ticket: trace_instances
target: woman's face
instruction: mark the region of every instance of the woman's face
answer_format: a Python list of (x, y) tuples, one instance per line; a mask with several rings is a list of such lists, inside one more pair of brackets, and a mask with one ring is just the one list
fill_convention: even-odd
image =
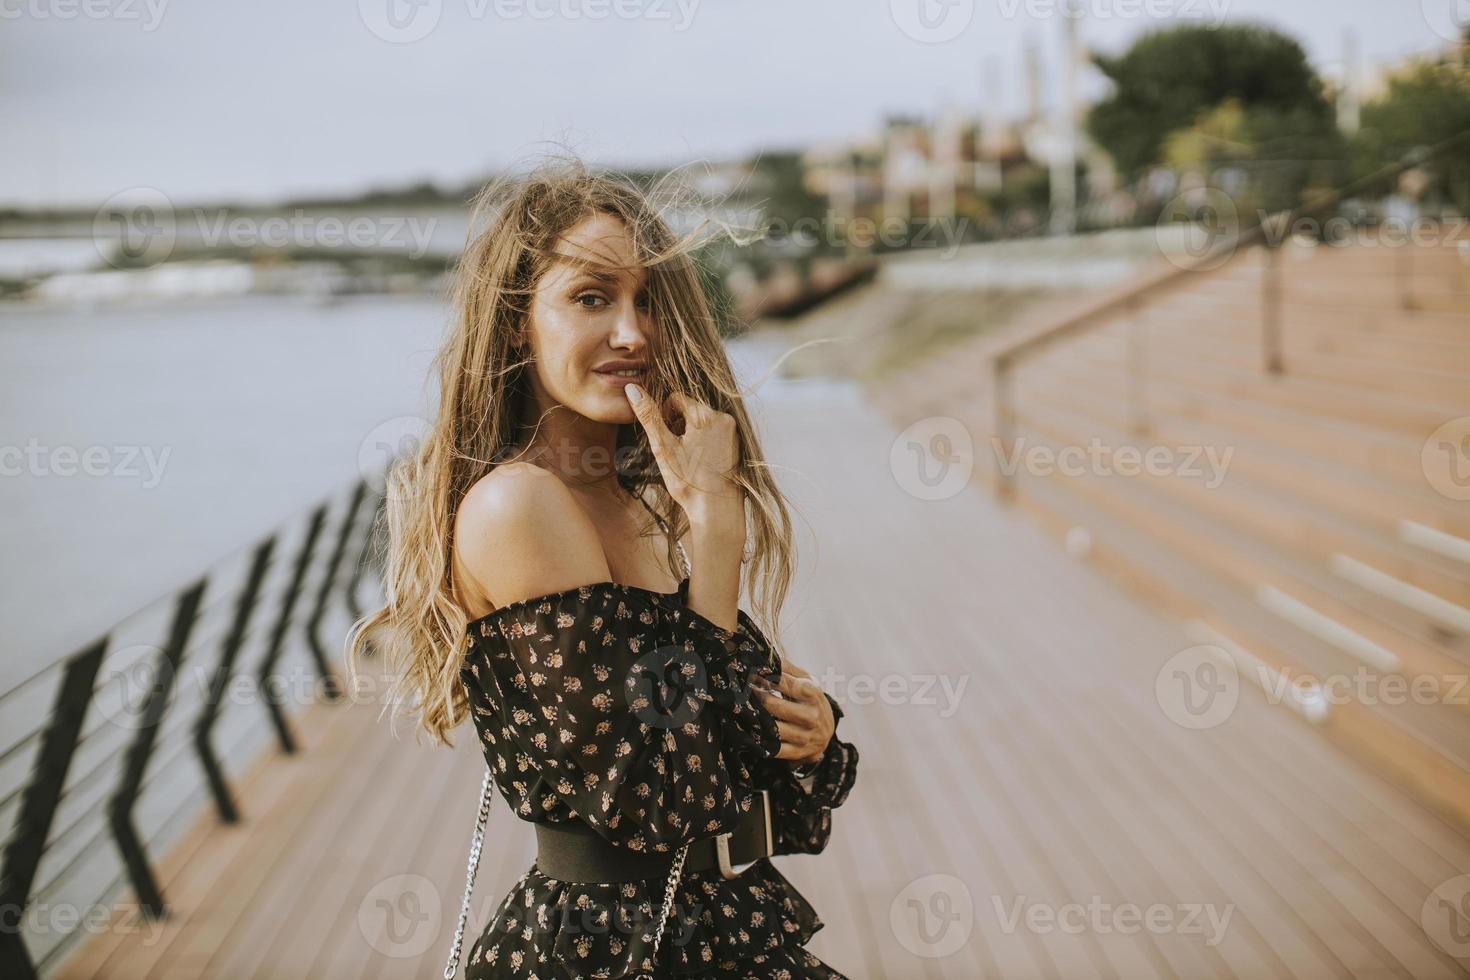
[[(534, 376), (543, 411), (551, 402), (562, 405), (589, 419), (609, 423), (628, 423), (636, 420), (623, 387), (631, 381), (645, 387), (652, 356), (649, 346), (652, 326), (646, 287), (647, 270), (636, 266), (633, 241), (624, 224), (616, 217), (599, 212), (568, 229), (556, 246), (556, 254), (587, 263), (591, 266), (557, 260), (544, 272), (533, 293), (530, 311), (530, 342), (536, 359)], [(615, 373), (629, 368), (641, 372), (631, 376)]]

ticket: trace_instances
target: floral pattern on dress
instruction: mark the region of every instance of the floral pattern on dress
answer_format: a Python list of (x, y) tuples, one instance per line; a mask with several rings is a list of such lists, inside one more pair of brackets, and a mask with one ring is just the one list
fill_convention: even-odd
[[(671, 853), (685, 843), (733, 829), (762, 788), (771, 792), (777, 853), (819, 853), (830, 838), (830, 810), (844, 802), (856, 776), (857, 750), (834, 736), (812, 774), (798, 779), (788, 761), (774, 758), (781, 745), (776, 721), (749, 691), (752, 673), (779, 683), (781, 660), (751, 618), (740, 610), (736, 631), (724, 629), (688, 607), (688, 576), (670, 594), (605, 581), (512, 603), (468, 624), (469, 646), (461, 671), (478, 735), (499, 791), (520, 818), (544, 824), (580, 820), (614, 845), (645, 853)], [(662, 901), (666, 875), (637, 882), (577, 883), (550, 878), (533, 865), (507, 895), (467, 955), (468, 980), (628, 977), (650, 968), (657, 903)], [(714, 869), (683, 874), (659, 951), (658, 976), (718, 978), (843, 978), (803, 948), (823, 922), (799, 893), (765, 857), (731, 880)], [(828, 696), (836, 719), (842, 711)]]

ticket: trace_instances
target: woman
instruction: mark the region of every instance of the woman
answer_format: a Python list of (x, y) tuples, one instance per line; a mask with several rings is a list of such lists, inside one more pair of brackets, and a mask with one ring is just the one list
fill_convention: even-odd
[(575, 163), (486, 188), (474, 208), (493, 211), (493, 224), (468, 244), (455, 283), (455, 327), (439, 355), (441, 411), (419, 450), (396, 465), (388, 483), (387, 604), (353, 631), (353, 654), (369, 629), (398, 671), (396, 703), (416, 699), (424, 728), (441, 743), (469, 710), (499, 793), (537, 829), (538, 859), (504, 899), (465, 959), (467, 978), (683, 977), (842, 977), (802, 947), (823, 922), (768, 858), (775, 853), (819, 853), (829, 840), (831, 809), (841, 805), (856, 778), (857, 751), (835, 736), (841, 710), (738, 605), (744, 564), (761, 584), (762, 619), (774, 624), (793, 570), (788, 513), (745, 414), (688, 239), (676, 239), (646, 195), (624, 180), (589, 173)]

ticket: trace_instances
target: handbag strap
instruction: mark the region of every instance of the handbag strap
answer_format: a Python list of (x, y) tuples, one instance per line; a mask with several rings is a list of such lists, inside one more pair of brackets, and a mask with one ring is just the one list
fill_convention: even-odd
[[(467, 863), (465, 888), (451, 949), (443, 974), (444, 980), (454, 980), (457, 974), (462, 952), (463, 941), (483, 842), (484, 831), (492, 799), (493, 773), (487, 765), (483, 778), (478, 811)], [(650, 962), (656, 965), (658, 953), (678, 884), (681, 879), (689, 845), (685, 844), (680, 849), (669, 872), (654, 938)], [(690, 573), (690, 562), (682, 542), (675, 541), (686, 576)], [(639, 977), (652, 977), (651, 972), (644, 971)]]
[[(658, 953), (666, 926), (669, 913), (674, 903), (675, 892), (682, 877), (683, 869), (690, 845), (686, 843), (680, 849), (670, 870), (665, 889), (657, 927), (654, 935), (650, 961), (656, 970)], [(686, 577), (690, 574), (690, 561), (681, 541), (674, 540), (683, 568), (683, 572)], [(655, 512), (654, 516), (667, 535), (671, 531)], [(652, 971), (646, 971), (638, 974), (638, 980), (646, 977), (653, 980)]]
[(450, 954), (443, 975), (445, 980), (455, 980), (462, 951), (462, 946), (483, 840), (484, 830), (491, 802), (492, 773), (487, 764), (483, 779), (480, 801), (467, 864), (466, 883), (460, 911)]

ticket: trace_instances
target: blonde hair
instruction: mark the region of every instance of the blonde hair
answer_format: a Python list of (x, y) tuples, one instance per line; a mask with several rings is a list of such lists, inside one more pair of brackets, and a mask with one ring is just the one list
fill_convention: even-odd
[[(455, 595), (451, 552), (457, 507), (467, 491), (506, 457), (517, 438), (530, 391), (531, 357), (523, 357), (515, 338), (527, 328), (532, 294), (552, 259), (559, 238), (583, 219), (601, 212), (619, 218), (631, 235), (637, 261), (648, 269), (647, 290), (654, 325), (647, 390), (658, 400), (678, 390), (736, 418), (738, 459), (732, 478), (746, 492), (748, 539), (745, 571), (752, 583), (753, 618), (779, 652), (779, 617), (794, 570), (790, 514), (743, 405), (704, 283), (699, 233), (712, 225), (738, 239), (738, 230), (707, 220), (679, 238), (660, 214), (660, 200), (687, 213), (690, 195), (671, 174), (645, 192), (623, 175), (591, 172), (574, 158), (549, 162), (520, 177), (508, 175), (492, 180), (473, 198), (468, 239), (453, 280), (451, 325), (433, 364), (438, 377), (439, 409), (416, 449), (398, 458), (388, 471), (384, 501), (387, 541), (382, 560), (385, 605), (355, 621), (347, 636), (347, 661), (355, 684), (366, 644), (383, 655), (390, 677), (391, 720), (409, 711), (437, 744), (453, 745), (449, 733), (464, 720), (467, 699), (460, 676), (470, 617)], [(671, 531), (666, 558), (675, 577), (683, 577), (674, 543), (688, 530), (685, 516), (666, 491), (639, 424), (619, 425), (617, 480), (628, 491), (640, 496)]]

